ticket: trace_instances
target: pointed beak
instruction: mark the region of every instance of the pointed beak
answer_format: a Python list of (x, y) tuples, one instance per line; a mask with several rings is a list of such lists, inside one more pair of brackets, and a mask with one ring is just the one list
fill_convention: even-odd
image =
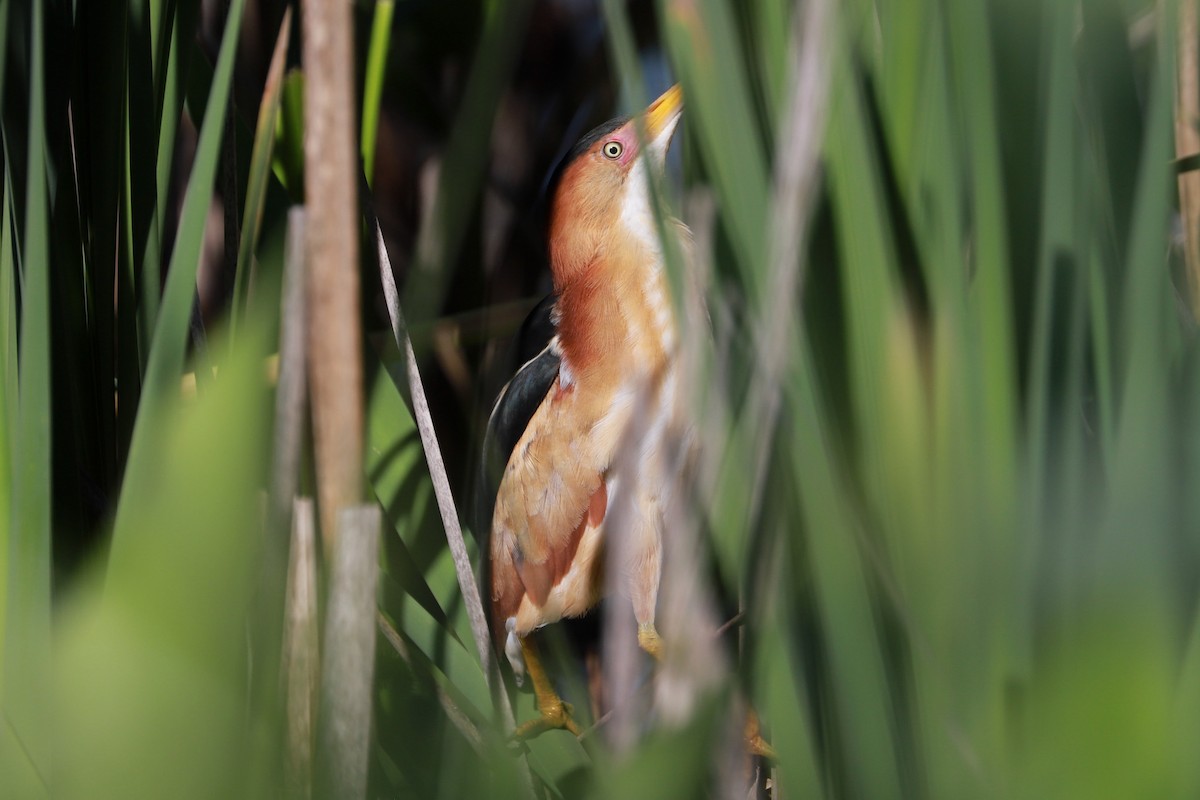
[(662, 165), (665, 161), (666, 153), (683, 111), (683, 98), (681, 86), (676, 83), (651, 104), (645, 112), (645, 122), (647, 139), (646, 148), (651, 154), (655, 164)]

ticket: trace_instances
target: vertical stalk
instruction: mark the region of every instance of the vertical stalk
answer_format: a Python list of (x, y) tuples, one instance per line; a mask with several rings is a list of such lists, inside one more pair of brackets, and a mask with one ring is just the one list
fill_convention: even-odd
[(378, 504), (344, 508), (338, 515), (339, 535), (334, 543), (320, 680), (320, 699), (316, 757), (318, 797), (354, 799), (366, 797), (369, 759), (376, 631), (376, 593), (381, 516)]
[(317, 578), (315, 532), (315, 518), (311, 499), (296, 497), (292, 514), (291, 546), (287, 580), (282, 672), (281, 677), (286, 697), (287, 737), (285, 784), (287, 796), (299, 800), (308, 800), (312, 795), (312, 774), (315, 715), (319, 674), (319, 636), (317, 616)]
[(362, 494), (363, 435), (362, 368), (359, 297), (358, 217), (355, 176), (357, 172), (353, 68), (352, 7), (348, 1), (303, 0), (302, 52), (305, 69), (305, 188), (309, 222), (307, 226), (310, 378), (321, 528), (326, 552), (332, 554), (337, 510), (357, 502)]

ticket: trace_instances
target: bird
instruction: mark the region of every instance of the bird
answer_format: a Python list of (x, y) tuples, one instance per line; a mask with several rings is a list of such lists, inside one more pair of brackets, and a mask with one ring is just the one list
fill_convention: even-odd
[[(674, 479), (669, 443), (688, 438), (688, 426), (680, 386), (681, 338), (650, 190), (651, 173), (660, 174), (683, 112), (683, 89), (676, 83), (637, 115), (610, 120), (583, 136), (564, 159), (549, 201), (548, 250), (554, 292), (540, 308), (552, 324), (549, 344), (523, 364), (495, 400), (484, 437), (485, 463), (490, 459), (499, 475), (486, 547), (491, 626), (518, 682), (530, 677), (540, 715), (516, 729), (519, 738), (562, 727), (579, 736), (581, 730), (545, 672), (531, 635), (540, 627), (585, 614), (601, 600), (604, 590), (609, 511), (620, 501), (628, 593), (642, 650), (660, 659), (663, 645), (654, 620), (662, 566), (665, 491)], [(663, 228), (685, 256), (690, 252), (690, 232), (681, 221), (666, 218)]]

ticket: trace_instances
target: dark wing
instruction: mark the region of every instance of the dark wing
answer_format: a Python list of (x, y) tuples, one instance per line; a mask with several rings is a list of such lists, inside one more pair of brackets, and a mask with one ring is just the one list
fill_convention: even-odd
[(517, 336), (516, 351), (522, 363), (513, 378), (501, 390), (492, 408), (483, 442), (476, 492), (475, 529), (483, 553), (487, 553), (487, 535), (490, 529), (496, 497), (504, 470), (513, 449), (558, 373), (560, 358), (547, 347), (555, 332), (552, 317), (555, 295), (543, 299), (526, 318)]
[[(476, 519), (475, 529), (480, 540), (481, 589), (486, 599), (492, 597), (491, 524), (500, 485), (510, 455), (526, 429), (531, 419), (557, 379), (560, 359), (547, 344), (541, 352), (524, 364), (513, 378), (502, 390), (493, 408), (484, 437), (477, 488)], [(502, 629), (493, 626), (493, 636), (502, 637)], [(492, 602), (487, 603), (489, 620), (492, 615)]]
[(525, 363), (510, 382), (504, 387), (493, 409), (484, 438), (484, 468), (486, 475), (481, 484), (487, 487), (489, 498), (485, 527), (490, 523), (496, 492), (505, 467), (513, 450), (559, 373), (560, 357), (547, 346), (537, 356)]
[(522, 365), (534, 359), (543, 351), (557, 331), (553, 318), (554, 308), (558, 295), (552, 294), (542, 299), (526, 317), (517, 335), (515, 364)]

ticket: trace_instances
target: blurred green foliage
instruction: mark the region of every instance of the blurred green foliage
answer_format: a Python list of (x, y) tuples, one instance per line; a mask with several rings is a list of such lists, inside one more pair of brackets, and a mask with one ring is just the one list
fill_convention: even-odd
[[(531, 742), (527, 763), (545, 796), (692, 797), (718, 793), (713, 744), (729, 726), (728, 690), (745, 687), (781, 757), (773, 778), (785, 797), (1197, 797), (1200, 738), (1200, 355), (1173, 229), (1174, 4), (1134, 0), (856, 0), (833, 4), (822, 186), (809, 219), (802, 288), (792, 300), (776, 427), (746, 410), (771, 289), (771, 200), (798, 5), (790, 0), (483, 3), (357, 2), (365, 171), (402, 281), (460, 509), (470, 507), (472, 442), (503, 367), (502, 343), (546, 279), (539, 196), (554, 160), (624, 92), (636, 109), (665, 57), (688, 97), (682, 194), (711, 275), (715, 389), (730, 412), (703, 432), (708, 452), (730, 453), (703, 525), (725, 596), (742, 598), (744, 638), (736, 674), (682, 730), (650, 730), (635, 755), (618, 759), (595, 734), (582, 746), (558, 731)], [(273, 691), (280, 622), (253, 620), (262, 578), (262, 498), (272, 451), (270, 356), (276, 349), (285, 207), (303, 199), (302, 67), (293, 30), (284, 80), (264, 97), (265, 69), (287, 2), (134, 0), (105, 11), (90, 3), (0, 0), (0, 80), (4, 174), (0, 272), (0, 796), (146, 797), (280, 794), (282, 710)], [(475, 653), (402, 378), (370, 278), (364, 288), (368, 370), (366, 478), (388, 524), (383, 551), (371, 796), (520, 796), (521, 778)], [(242, 219), (241, 256), (230, 263), (204, 243), (224, 202)], [(234, 158), (236, 193), (218, 190), (222, 163)], [(772, 443), (759, 476), (753, 442)], [(534, 713), (528, 694), (515, 695), (520, 719)], [(254, 10), (252, 31), (239, 34), (244, 5)], [(224, 325), (237, 286), (236, 330)]]

